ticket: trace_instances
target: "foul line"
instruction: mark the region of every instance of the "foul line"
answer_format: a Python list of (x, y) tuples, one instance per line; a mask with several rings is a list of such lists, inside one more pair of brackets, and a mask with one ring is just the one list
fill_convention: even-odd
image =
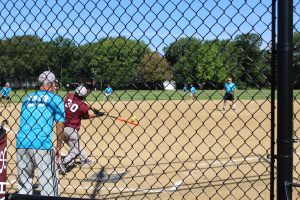
[[(172, 186), (166, 187), (154, 189), (143, 189), (137, 188), (137, 189), (125, 187), (102, 187), (105, 189), (110, 191), (114, 191), (114, 190), (118, 192), (122, 191), (123, 192), (135, 192), (140, 191), (146, 193), (156, 193), (169, 192), (176, 191), (179, 186), (184, 182), (182, 181), (178, 181)], [(95, 188), (94, 186), (79, 186), (75, 188), (77, 189), (92, 190), (96, 189)], [(75, 189), (73, 188), (75, 187), (70, 185), (66, 186), (60, 185), (60, 187), (67, 188)]]
[(203, 161), (204, 163), (197, 164), (197, 166), (202, 166), (206, 167), (206, 166), (210, 167), (217, 166), (221, 166), (225, 164), (228, 165), (235, 165), (239, 163), (242, 163), (244, 161), (248, 161), (255, 160), (259, 161), (260, 159), (260, 157), (256, 156), (248, 156), (250, 157), (243, 158), (231, 159), (219, 161), (220, 160), (214, 160), (209, 162), (207, 161)]

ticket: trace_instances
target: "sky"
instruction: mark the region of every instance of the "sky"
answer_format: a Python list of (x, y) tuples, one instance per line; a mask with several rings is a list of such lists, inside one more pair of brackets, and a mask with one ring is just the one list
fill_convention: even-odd
[[(70, 1), (62, 0), (56, 1), (50, 0), (46, 1), (36, 0), (22, 0), (8, 1), (2, 0), (0, 3), (0, 23), (1, 27), (0, 34), (1, 39), (11, 38), (15, 35), (37, 35), (45, 41), (54, 40), (57, 36), (62, 36), (73, 40), (79, 45), (97, 41), (102, 38), (108, 37), (124, 36), (131, 39), (142, 40), (154, 51), (163, 52), (163, 48), (180, 38), (192, 36), (202, 40), (219, 39), (232, 39), (237, 35), (244, 33), (257, 33), (261, 35), (263, 39), (262, 47), (267, 48), (271, 46), (271, 0), (177, 0), (147, 0), (143, 1), (139, 0), (93, 0)], [(295, 3), (295, 11), (299, 13), (299, 3)]]

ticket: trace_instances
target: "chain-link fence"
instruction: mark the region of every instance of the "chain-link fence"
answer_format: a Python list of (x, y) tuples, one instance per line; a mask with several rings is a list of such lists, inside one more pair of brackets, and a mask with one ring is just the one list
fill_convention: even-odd
[[(19, 190), (28, 193), (50, 195), (56, 186), (60, 197), (112, 199), (272, 199), (274, 185), (270, 174), (272, 170), (270, 158), (271, 150), (271, 107), (272, 59), (272, 42), (275, 38), (272, 29), (274, 1), (231, 1), (227, 0), (185, 1), (152, 1), (1, 1), (0, 6), (0, 53), (0, 78), (3, 87), (1, 105), (2, 120), (7, 119), (9, 124), (3, 125), (7, 132), (7, 193), (14, 193)], [(294, 67), (296, 78), (294, 86), (294, 120), (295, 140), (299, 127), (298, 74), (299, 66), (299, 1), (294, 1)], [(55, 149), (63, 121), (65, 138), (60, 152)], [(298, 181), (299, 173), (298, 156), (294, 157), (294, 176)], [(44, 71), (52, 71), (58, 82), (46, 75), (45, 79), (37, 78)], [(50, 90), (62, 97), (65, 102), (48, 92), (34, 93), (40, 86), (42, 90)], [(51, 136), (50, 128), (53, 116), (56, 122)], [(46, 140), (53, 137), (53, 148)], [(6, 98), (7, 87), (13, 89)], [(62, 158), (56, 162), (56, 151)], [(294, 144), (295, 152), (297, 156), (298, 143)], [(56, 170), (54, 163), (60, 164)], [(32, 173), (32, 168), (40, 169)], [(65, 109), (66, 118), (62, 117)]]
[[(299, 94), (298, 88), (299, 80), (299, 69), (298, 71), (299, 63), (299, 32), (299, 16), (300, 12), (299, 7), (300, 6), (299, 1), (294, 1), (294, 12), (293, 14), (294, 20), (293, 26), (294, 24), (294, 35), (293, 40), (294, 46), (293, 44), (294, 49), (293, 53), (294, 63), (293, 67), (295, 80), (294, 83), (293, 87), (294, 91), (294, 116), (293, 120), (294, 128), (293, 126), (294, 134), (293, 133), (294, 141), (294, 152), (293, 161), (294, 171), (293, 176), (294, 182), (298, 184), (299, 182), (299, 176), (300, 172), (299, 165), (299, 133), (298, 135), (299, 129), (299, 98), (298, 100)], [(293, 191), (293, 195), (295, 199), (299, 199), (299, 189), (297, 186)]]

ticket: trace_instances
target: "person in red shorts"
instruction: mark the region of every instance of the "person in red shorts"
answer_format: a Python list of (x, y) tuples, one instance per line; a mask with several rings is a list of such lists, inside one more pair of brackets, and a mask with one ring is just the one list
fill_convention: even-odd
[(102, 112), (96, 112), (87, 104), (84, 101), (88, 94), (87, 88), (83, 86), (78, 86), (75, 91), (75, 93), (68, 93), (65, 99), (65, 105), (66, 119), (65, 117), (64, 139), (70, 148), (70, 149), (66, 157), (62, 161), (60, 165), (60, 172), (64, 175), (67, 171), (68, 167), (72, 166), (76, 158), (79, 156), (81, 164), (93, 164), (93, 160), (89, 159), (85, 152), (80, 146), (79, 140), (80, 140), (79, 132), (82, 119), (88, 119), (93, 118), (98, 116), (102, 116), (105, 114)]

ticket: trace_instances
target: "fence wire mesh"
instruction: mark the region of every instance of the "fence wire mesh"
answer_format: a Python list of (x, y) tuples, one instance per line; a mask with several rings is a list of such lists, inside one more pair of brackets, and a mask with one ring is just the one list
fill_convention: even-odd
[[(294, 117), (293, 121), (294, 129), (294, 154), (293, 159), (294, 167), (294, 171), (293, 175), (294, 183), (299, 184), (299, 176), (300, 172), (299, 159), (299, 127), (299, 91), (298, 92), (299, 86), (299, 54), (299, 36), (300, 38), (299, 32), (299, 28), (300, 20), (299, 22), (300, 6), (300, 2), (298, 1), (294, 1), (294, 11), (293, 15), (294, 19), (294, 26), (293, 45), (294, 49), (293, 53), (294, 63), (293, 70), (295, 82), (294, 80)], [(299, 187), (294, 187), (293, 192), (293, 198), (296, 199), (300, 199), (299, 192), (300, 192)]]
[[(51, 168), (53, 177), (57, 174), (59, 196), (72, 198), (128, 199), (270, 199), (270, 161), (269, 157), (271, 145), (271, 99), (270, 95), (271, 81), (272, 1), (238, 1), (220, 0), (192, 1), (188, 0), (155, 1), (0, 1), (0, 78), (3, 88), (1, 106), (1, 119), (8, 119), (6, 127), (8, 140), (7, 153), (7, 193), (13, 193), (19, 190), (20, 172), (17, 167), (24, 161), (23, 171), (28, 170), (29, 164), (37, 160), (23, 156), (17, 161), (16, 143), (29, 136), (32, 144), (46, 142), (41, 139), (47, 120), (41, 124), (37, 117), (46, 119), (48, 115), (43, 109), (51, 104), (42, 96), (40, 101), (26, 98), (41, 86), (37, 78), (43, 71), (49, 70), (55, 74), (57, 81), (54, 91), (66, 101), (64, 107), (68, 116), (74, 119), (77, 108), (84, 107), (73, 99), (86, 95), (85, 103), (91, 108), (88, 115), (87, 108), (76, 116), (82, 119), (79, 134), (71, 134), (72, 123), (67, 124), (65, 129), (66, 139), (60, 152), (62, 159), (57, 169)], [(41, 169), (42, 164), (37, 162), (39, 170), (29, 176), (20, 187), (26, 188), (32, 180), (33, 193), (50, 192), (41, 175), (50, 175)], [(294, 39), (295, 72), (299, 67), (299, 1), (294, 1), (295, 28)], [(295, 90), (295, 138), (299, 125), (298, 109), (299, 111), (298, 91)], [(24, 111), (31, 102), (40, 113), (34, 116), (32, 110), (25, 116)], [(299, 178), (299, 161), (295, 155), (295, 178)], [(49, 166), (55, 161), (41, 157), (41, 162)], [(77, 97), (68, 96), (82, 85), (86, 87), (76, 91)], [(55, 147), (57, 139), (54, 127), (53, 142)], [(76, 151), (76, 141), (80, 143), (80, 153)], [(5, 88), (12, 88), (6, 99)], [(21, 146), (17, 150), (37, 148)], [(299, 81), (298, 75), (295, 83), (296, 90)], [(28, 129), (21, 126), (30, 122)], [(38, 124), (41, 130), (33, 129)], [(42, 155), (38, 150), (34, 156)], [(294, 147), (297, 154), (298, 142)], [(55, 101), (52, 96), (48, 101)], [(228, 98), (225, 105), (224, 97)], [(92, 112), (92, 109), (102, 112)], [(71, 154), (75, 159), (69, 159)], [(231, 77), (232, 83), (227, 82)]]

